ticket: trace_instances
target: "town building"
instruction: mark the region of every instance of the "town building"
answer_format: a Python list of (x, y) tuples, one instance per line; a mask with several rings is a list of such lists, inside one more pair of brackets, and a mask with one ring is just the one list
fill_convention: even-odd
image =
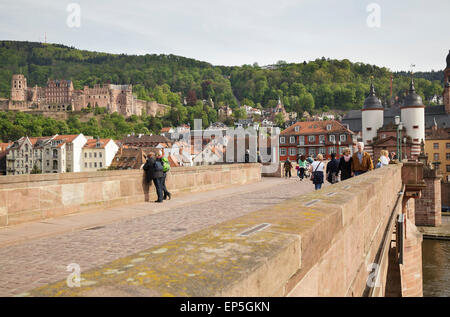
[(77, 135), (58, 135), (47, 137), (23, 137), (16, 141), (8, 148), (6, 158), (6, 175), (15, 175), (35, 173), (54, 173), (77, 172), (81, 172), (81, 165), (82, 149), (88, 139), (92, 139), (92, 137), (86, 137), (82, 134)]
[(438, 163), (440, 173), (443, 175), (443, 181), (450, 184), (450, 128), (445, 129), (443, 128), (438, 128), (436, 124), (426, 135), (425, 148), (425, 153), (432, 164)]
[(353, 143), (357, 140), (354, 140), (354, 133), (337, 121), (331, 120), (329, 121), (317, 121), (297, 122), (280, 133), (279, 140), (280, 161), (284, 161), (288, 158), (294, 161), (301, 155), (316, 157), (320, 152), (326, 159), (331, 158), (332, 152), (340, 156), (345, 147), (352, 149)]
[(82, 155), (81, 168), (83, 172), (96, 171), (100, 169), (104, 169), (109, 167), (119, 149), (118, 145), (111, 139), (102, 139), (98, 138), (96, 139), (89, 139), (83, 147), (82, 151)]

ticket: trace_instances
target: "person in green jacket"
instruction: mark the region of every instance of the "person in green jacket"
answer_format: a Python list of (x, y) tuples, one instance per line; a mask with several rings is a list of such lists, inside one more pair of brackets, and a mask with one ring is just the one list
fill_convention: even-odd
[(307, 168), (307, 161), (305, 155), (301, 155), (298, 161), (299, 171), (299, 176), (301, 180), (303, 180), (305, 176), (305, 171)]
[(163, 176), (161, 184), (162, 186), (163, 195), (163, 199), (165, 200), (168, 198), (170, 201), (171, 197), (171, 193), (167, 190), (165, 182), (166, 180), (167, 173), (170, 169), (170, 164), (167, 157), (163, 157), (161, 152), (159, 152), (158, 155), (158, 159), (161, 160), (163, 167)]

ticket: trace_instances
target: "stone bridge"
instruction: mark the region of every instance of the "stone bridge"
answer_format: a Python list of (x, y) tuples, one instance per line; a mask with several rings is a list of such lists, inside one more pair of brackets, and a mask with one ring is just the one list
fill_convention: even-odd
[[(261, 166), (257, 163), (193, 167), (174, 169), (168, 177), (168, 188), (173, 194), (172, 200), (159, 204), (151, 203), (155, 199), (154, 188), (145, 186), (141, 171), (121, 171), (40, 175), (7, 176), (0, 178), (0, 292), (1, 296), (422, 296), (421, 236), (414, 224), (414, 199), (419, 198), (423, 187), (421, 163), (405, 163), (382, 168), (314, 192), (312, 182), (274, 178), (261, 178)], [(66, 279), (75, 267), (81, 268), (81, 280), (70, 288)]]

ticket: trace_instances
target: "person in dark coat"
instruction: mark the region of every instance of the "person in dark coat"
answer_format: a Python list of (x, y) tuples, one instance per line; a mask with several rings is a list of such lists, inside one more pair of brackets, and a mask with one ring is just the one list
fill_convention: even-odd
[(290, 179), (291, 178), (291, 174), (292, 164), (288, 157), (284, 163), (285, 177), (286, 178), (288, 178), (288, 175)]
[(331, 159), (328, 163), (326, 169), (327, 181), (332, 184), (336, 183), (338, 182), (339, 166), (339, 162), (336, 158), (336, 154), (334, 153), (331, 154)]
[(341, 176), (341, 181), (343, 181), (347, 179), (352, 177), (352, 168), (351, 170), (352, 162), (353, 158), (352, 158), (350, 149), (349, 148), (345, 148), (343, 152), (343, 156), (340, 158), (338, 168), (339, 171)]
[(147, 158), (147, 160), (143, 168), (146, 172), (146, 177), (147, 183), (151, 183), (153, 181), (156, 191), (158, 199), (154, 202), (160, 203), (163, 202), (163, 198), (162, 181), (163, 176), (162, 164), (160, 163), (158, 164), (162, 167), (159, 170), (158, 166), (159, 167), (155, 158), (155, 154), (152, 152), (150, 152)]

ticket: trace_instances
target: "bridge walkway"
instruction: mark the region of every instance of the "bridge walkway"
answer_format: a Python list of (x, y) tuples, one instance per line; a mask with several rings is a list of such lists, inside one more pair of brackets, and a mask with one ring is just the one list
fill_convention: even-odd
[(0, 296), (10, 296), (25, 295), (29, 290), (61, 280), (65, 280), (69, 274), (66, 267), (73, 262), (80, 266), (81, 272), (102, 266), (112, 261), (132, 255), (231, 219), (280, 203), (289, 198), (313, 191), (314, 186), (309, 180), (299, 181), (294, 177), (288, 180), (277, 178), (264, 178), (261, 182), (205, 192), (192, 193), (158, 204), (151, 202), (113, 208), (101, 211), (80, 213), (0, 229)]

